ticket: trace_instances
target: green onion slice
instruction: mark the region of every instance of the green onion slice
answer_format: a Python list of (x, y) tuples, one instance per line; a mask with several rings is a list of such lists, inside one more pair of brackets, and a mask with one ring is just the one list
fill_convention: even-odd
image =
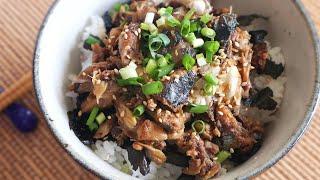
[(148, 95), (160, 94), (162, 91), (164, 87), (162, 83), (159, 81), (154, 81), (156, 82), (151, 82), (142, 86), (142, 90), (143, 94)]
[(204, 77), (205, 81), (210, 84), (214, 85), (218, 85), (219, 81), (217, 78), (210, 73), (207, 73)]
[(139, 105), (136, 107), (135, 108), (133, 111), (133, 115), (137, 117), (141, 116), (145, 111), (145, 107), (143, 105)]
[(161, 67), (160, 68), (155, 70), (152, 72), (152, 76), (153, 78), (158, 80), (159, 79), (167, 75), (174, 69), (175, 65), (176, 64), (172, 64), (168, 65)]
[(149, 50), (155, 52), (153, 51), (158, 51), (162, 46), (163, 41), (162, 40), (159, 36), (155, 36), (157, 37), (150, 38), (148, 43), (149, 49)]
[(185, 16), (184, 19), (189, 20), (190, 20), (193, 15), (195, 12), (196, 11), (195, 8), (193, 8), (189, 10)]
[(93, 124), (96, 117), (98, 115), (99, 109), (98, 107), (94, 107), (92, 110), (86, 123), (87, 126), (89, 126)]
[(165, 66), (168, 65), (168, 60), (164, 57), (160, 57), (157, 61), (157, 63), (160, 68)]
[(88, 38), (85, 40), (84, 44), (84, 48), (90, 50), (92, 50), (91, 46), (95, 44), (103, 45), (103, 44), (102, 40), (98, 37), (91, 34), (90, 34)]
[(187, 42), (192, 43), (195, 39), (196, 41), (196, 37), (194, 33), (190, 33), (186, 35), (185, 38), (187, 41)]
[(210, 21), (212, 20), (213, 16), (208, 13), (205, 14), (200, 17), (200, 21), (205, 24), (206, 24)]
[(197, 120), (193, 122), (191, 126), (192, 126), (193, 131), (199, 133), (197, 134), (202, 134), (205, 130), (205, 122), (201, 120)]
[(167, 25), (171, 27), (181, 26), (180, 25), (180, 24), (179, 20), (178, 20), (171, 15), (170, 14), (167, 18)]
[(186, 70), (188, 70), (188, 71), (192, 69), (195, 64), (195, 62), (196, 62), (194, 58), (188, 54), (185, 54), (182, 59), (182, 63)]
[(117, 84), (120, 86), (140, 86), (144, 84), (145, 82), (143, 78), (141, 77), (132, 77), (134, 78), (124, 79), (117, 79)]
[(173, 7), (170, 6), (165, 8), (160, 8), (158, 12), (159, 15), (162, 16), (167, 15), (171, 15), (173, 12)]
[(206, 37), (213, 39), (215, 38), (216, 34), (214, 30), (210, 28), (206, 27), (201, 29), (201, 34)]
[(166, 46), (170, 44), (170, 40), (167, 35), (161, 33), (159, 34), (158, 35), (158, 36), (162, 41), (165, 47)]
[(186, 19), (184, 19), (181, 23), (181, 27), (180, 32), (182, 36), (185, 36), (189, 34), (190, 30), (190, 20)]
[(104, 113), (102, 111), (95, 119), (98, 124), (101, 125), (106, 119), (106, 117)]
[(146, 68), (146, 72), (149, 74), (151, 74), (157, 67), (158, 66), (156, 61), (154, 59), (150, 59), (147, 64)]
[(209, 108), (208, 105), (198, 105), (192, 104), (190, 109), (189, 112), (191, 113), (200, 114), (205, 113), (207, 112)]
[(90, 131), (94, 131), (98, 129), (99, 127), (97, 123), (94, 122), (89, 125), (88, 126)]
[(222, 163), (223, 162), (231, 156), (231, 153), (227, 151), (220, 151), (217, 155), (217, 162)]
[(216, 51), (217, 53), (220, 47), (220, 43), (217, 41), (207, 41), (206, 43), (205, 41), (204, 48), (205, 50), (214, 54), (216, 54)]
[(199, 30), (200, 28), (201, 30), (201, 27), (198, 21), (191, 21), (190, 28), (190, 32), (198, 32)]

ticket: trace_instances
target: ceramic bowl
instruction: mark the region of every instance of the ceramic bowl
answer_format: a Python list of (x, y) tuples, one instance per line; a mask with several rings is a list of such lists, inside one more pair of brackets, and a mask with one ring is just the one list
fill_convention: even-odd
[[(256, 13), (270, 18), (266, 25), (272, 45), (281, 47), (285, 56), (287, 83), (283, 102), (277, 116), (277, 120), (268, 125), (265, 140), (260, 150), (248, 161), (229, 172), (222, 179), (244, 179), (260, 173), (273, 165), (291, 149), (306, 129), (310, 121), (316, 106), (319, 89), (319, 46), (315, 28), (300, 1), (294, 0), (215, 0), (216, 6), (228, 6), (232, 5), (235, 12), (244, 15)], [(58, 141), (74, 159), (100, 177), (108, 179), (131, 179), (133, 178), (117, 170), (94, 154), (90, 149), (81, 143), (69, 127), (67, 113), (70, 108), (65, 93), (68, 85), (67, 74), (80, 72), (80, 65), (79, 60), (80, 52), (77, 46), (79, 42), (81, 33), (88, 22), (90, 16), (101, 14), (112, 6), (116, 1), (110, 0), (94, 0), (86, 1), (72, 0), (64, 1), (60, 0), (53, 4), (41, 28), (36, 46), (34, 60), (34, 81), (37, 97), (41, 108), (50, 128)]]

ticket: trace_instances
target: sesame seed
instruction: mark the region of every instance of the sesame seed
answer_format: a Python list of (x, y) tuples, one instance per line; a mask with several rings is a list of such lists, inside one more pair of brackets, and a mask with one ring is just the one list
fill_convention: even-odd
[(217, 111), (218, 114), (222, 116), (223, 116), (223, 112), (219, 111)]
[(192, 94), (194, 94), (194, 90), (193, 89), (189, 92)]
[(128, 35), (126, 34), (124, 34), (124, 39), (127, 40), (128, 39)]
[(114, 69), (114, 71), (115, 73), (119, 73), (119, 70), (118, 69)]
[(161, 124), (162, 122), (164, 121), (160, 118), (158, 119)]
[(127, 92), (127, 88), (123, 88), (121, 89), (125, 92)]
[(160, 107), (157, 111), (158, 115), (159, 114), (163, 111), (162, 110)]
[(232, 148), (230, 148), (230, 153), (234, 153), (234, 149)]
[(110, 36), (111, 39), (114, 39), (116, 37), (114, 36)]
[(108, 43), (112, 43), (112, 40), (110, 39), (108, 39)]
[(127, 54), (126, 57), (129, 59), (131, 59), (131, 56)]
[(138, 32), (141, 33), (141, 29), (139, 28), (138, 27)]
[(218, 157), (214, 157), (213, 160), (216, 160), (214, 161), (218, 160)]
[(129, 29), (125, 29), (125, 32), (129, 32)]
[(247, 67), (248, 65), (248, 63), (246, 62), (242, 64), (244, 65), (242, 66)]
[(252, 70), (256, 68), (252, 66), (250, 66), (250, 70), (251, 68)]
[(143, 103), (146, 107), (147, 106), (147, 102), (145, 101), (143, 101)]
[(178, 56), (179, 55), (178, 50), (175, 50), (175, 55)]
[(125, 50), (129, 50), (131, 47), (129, 46), (125, 46)]
[(81, 74), (84, 76), (86, 76), (86, 73), (84, 72)]
[(81, 109), (78, 113), (79, 118), (81, 115), (82, 117), (82, 113)]
[(108, 117), (107, 115), (107, 119), (111, 120), (109, 119), (113, 118), (109, 115)]
[(240, 46), (239, 42), (235, 42), (234, 44), (236, 47), (240, 47)]
[(117, 99), (115, 95), (112, 95), (113, 99), (116, 100)]
[(234, 107), (230, 104), (228, 104), (228, 107), (232, 109)]
[(134, 33), (136, 36), (140, 36), (139, 35), (138, 31), (134, 31)]
[(125, 113), (126, 112), (122, 111), (121, 110), (120, 117), (124, 117)]

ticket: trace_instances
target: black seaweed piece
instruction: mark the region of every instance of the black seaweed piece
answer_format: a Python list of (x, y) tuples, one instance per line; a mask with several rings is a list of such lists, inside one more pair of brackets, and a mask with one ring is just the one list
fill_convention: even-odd
[(88, 96), (89, 96), (90, 92), (86, 92), (88, 93), (83, 93), (78, 95), (76, 99), (76, 105), (78, 109), (81, 109), (81, 104), (85, 101)]
[(187, 167), (190, 158), (178, 152), (178, 147), (175, 145), (170, 145), (168, 142), (166, 149), (162, 152), (164, 152), (167, 158), (166, 162), (172, 164), (173, 164), (180, 167)]
[(255, 93), (250, 92), (250, 97), (248, 98), (243, 100), (242, 102), (245, 106), (256, 107), (260, 109), (269, 110), (271, 111), (276, 109), (277, 105), (277, 103), (276, 101), (272, 99), (273, 95), (273, 92), (268, 86), (260, 91)]
[(189, 71), (189, 72), (177, 79), (175, 79), (165, 85), (165, 88), (162, 94), (160, 95), (164, 98), (174, 106), (176, 107), (180, 105), (185, 103), (187, 100), (190, 92), (193, 86), (194, 86), (195, 80), (197, 76), (195, 72), (191, 71)]
[(283, 73), (284, 69), (284, 68), (283, 64), (277, 64), (271, 60), (267, 60), (265, 66), (264, 70), (261, 72), (264, 74), (269, 75), (273, 78), (276, 79)]
[(195, 180), (196, 178), (196, 177), (191, 175), (181, 174), (177, 180)]
[(257, 30), (255, 31), (250, 31), (249, 33), (251, 36), (250, 42), (254, 44), (263, 43), (265, 38), (268, 34), (268, 32), (264, 30)]
[(235, 14), (222, 14), (219, 18), (219, 19), (214, 25), (214, 29), (216, 33), (216, 39), (221, 43), (225, 45), (230, 36), (235, 30), (238, 25), (237, 19), (237, 15)]
[(144, 175), (148, 174), (150, 171), (150, 161), (148, 160), (144, 151), (138, 151), (132, 148), (132, 146), (130, 146), (127, 148), (129, 161), (130, 161), (132, 165), (134, 170), (137, 170), (139, 166), (140, 172), (143, 176)]
[(251, 25), (252, 21), (254, 21), (256, 19), (261, 18), (265, 20), (267, 20), (270, 18), (260, 15), (256, 14), (252, 14), (250, 15), (243, 15), (238, 17), (237, 20), (238, 21), (240, 26), (247, 26)]
[(108, 33), (112, 28), (113, 26), (114, 28), (112, 21), (112, 17), (111, 17), (109, 12), (107, 11), (103, 14), (102, 19), (103, 19), (106, 30)]
[(86, 126), (86, 122), (89, 116), (89, 113), (83, 113), (81, 117), (78, 116), (79, 109), (74, 109), (76, 110), (70, 111), (68, 112), (69, 122), (70, 129), (72, 129), (77, 137), (85, 144), (88, 145), (93, 143), (94, 142), (93, 137), (95, 133), (94, 131), (90, 131), (87, 125)]
[(239, 149), (234, 150), (234, 154), (233, 152), (230, 158), (231, 161), (239, 165), (240, 164), (241, 164), (249, 159), (261, 148), (262, 142), (260, 139), (258, 142), (254, 144), (252, 149), (249, 152), (245, 153), (241, 153)]

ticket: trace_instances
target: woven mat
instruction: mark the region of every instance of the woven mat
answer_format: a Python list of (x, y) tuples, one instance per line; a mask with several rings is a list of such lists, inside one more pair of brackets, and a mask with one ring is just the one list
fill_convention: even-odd
[[(33, 110), (38, 116), (40, 120), (39, 126), (36, 132), (29, 134), (22, 134), (18, 132), (4, 115), (0, 113), (0, 179), (94, 179), (96, 177), (87, 171), (74, 161), (60, 146), (56, 141), (48, 128), (36, 102), (33, 92), (29, 92), (20, 101)], [(0, 87), (7, 87), (14, 82), (25, 73), (31, 70), (32, 66), (33, 51), (37, 33), (46, 12), (54, 0), (0, 0)], [(319, 107), (310, 128), (291, 152), (274, 166), (255, 179), (318, 179), (320, 176), (320, 140), (318, 134), (320, 130), (320, 110)], [(316, 15), (320, 7), (319, 0), (303, 0), (303, 2), (311, 14), (319, 29), (320, 29), (320, 17)]]

